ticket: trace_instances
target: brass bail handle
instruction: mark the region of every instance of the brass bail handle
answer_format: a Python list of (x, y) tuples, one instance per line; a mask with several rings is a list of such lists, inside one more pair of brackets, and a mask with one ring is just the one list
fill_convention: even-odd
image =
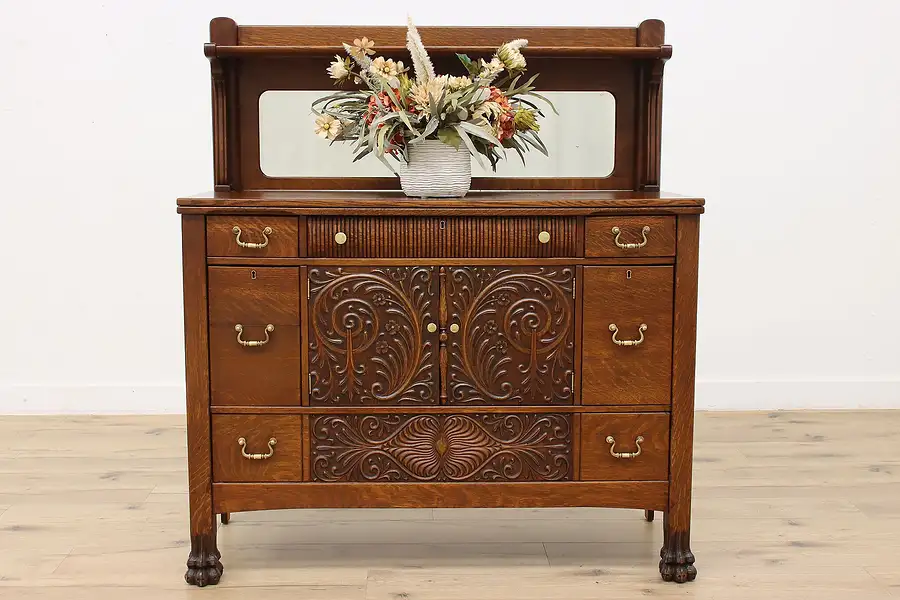
[(273, 233), (272, 227), (265, 227), (262, 232), (263, 242), (259, 243), (249, 242), (245, 242), (241, 240), (242, 229), (238, 226), (234, 226), (232, 232), (235, 236), (236, 242), (239, 247), (253, 249), (261, 249), (267, 247), (269, 243), (269, 238), (267, 237)]
[(270, 340), (270, 333), (274, 332), (275, 328), (274, 324), (267, 324), (264, 331), (265, 335), (265, 340), (243, 340), (242, 337), (243, 328), (242, 324), (235, 324), (235, 330), (237, 333), (237, 340), (239, 344), (245, 347), (258, 347), (267, 344)]
[(647, 234), (652, 230), (649, 226), (644, 226), (641, 231), (642, 235), (642, 241), (639, 243), (624, 243), (620, 241), (621, 230), (617, 225), (611, 230), (615, 237), (614, 238), (615, 245), (621, 249), (627, 250), (643, 248), (648, 242)]
[(264, 454), (262, 453), (247, 453), (246, 448), (247, 443), (245, 437), (240, 437), (238, 440), (238, 444), (241, 448), (241, 453), (244, 458), (250, 460), (264, 460), (270, 458), (274, 455), (274, 447), (278, 441), (273, 437), (268, 440), (268, 452)]
[(614, 436), (610, 435), (606, 437), (606, 441), (610, 446), (610, 454), (617, 459), (633, 459), (641, 455), (642, 451), (640, 444), (644, 442), (643, 436), (637, 436), (635, 439), (635, 444), (637, 448), (637, 452), (615, 452), (615, 441)]
[(612, 323), (608, 327), (612, 334), (612, 340), (616, 345), (623, 346), (638, 346), (644, 342), (644, 332), (648, 329), (647, 325), (642, 323), (639, 328), (639, 338), (630, 340), (621, 340), (617, 339), (618, 328), (616, 324)]

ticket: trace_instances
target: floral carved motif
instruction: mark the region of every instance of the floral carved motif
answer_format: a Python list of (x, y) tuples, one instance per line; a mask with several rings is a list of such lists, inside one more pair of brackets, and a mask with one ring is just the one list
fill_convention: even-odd
[(569, 404), (573, 402), (572, 378), (574, 371), (574, 301), (573, 297), (574, 267), (532, 267), (514, 268), (492, 267), (451, 267), (448, 279), (448, 294), (451, 319), (459, 324), (459, 332), (451, 338), (449, 365), (449, 402), (455, 404), (513, 404), (518, 405)]
[(437, 285), (433, 267), (392, 267), (349, 269), (334, 267), (309, 268), (310, 303), (309, 320), (309, 398), (312, 405), (433, 404), (437, 402), (437, 361), (432, 339), (425, 333), (426, 324), (435, 321)]
[(414, 415), (400, 414), (358, 415), (333, 415), (313, 417), (311, 422), (312, 468), (314, 481), (557, 481), (571, 479), (571, 416), (554, 414), (523, 414)]

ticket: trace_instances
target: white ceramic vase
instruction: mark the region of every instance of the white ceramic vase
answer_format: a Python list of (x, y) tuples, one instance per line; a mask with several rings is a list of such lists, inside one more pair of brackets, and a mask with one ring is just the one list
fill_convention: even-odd
[(400, 165), (398, 171), (404, 193), (411, 197), (464, 197), (469, 190), (471, 183), (471, 156), (463, 146), (457, 149), (438, 140), (424, 140), (415, 144), (411, 144), (408, 149), (409, 163)]

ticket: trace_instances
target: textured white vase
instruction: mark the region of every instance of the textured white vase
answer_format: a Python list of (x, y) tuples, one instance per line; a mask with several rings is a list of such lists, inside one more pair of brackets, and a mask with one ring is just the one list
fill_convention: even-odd
[(438, 140), (424, 140), (418, 143), (410, 145), (408, 149), (409, 163), (400, 165), (398, 171), (404, 193), (411, 197), (464, 197), (469, 190), (471, 183), (471, 158), (469, 152), (463, 147), (457, 149)]

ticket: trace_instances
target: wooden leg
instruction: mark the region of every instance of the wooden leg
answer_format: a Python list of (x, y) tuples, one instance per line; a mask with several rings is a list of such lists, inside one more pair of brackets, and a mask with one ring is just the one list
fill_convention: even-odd
[(699, 218), (694, 215), (680, 215), (677, 219), (675, 283), (675, 316), (673, 326), (673, 350), (672, 411), (670, 417), (670, 468), (668, 508), (664, 515), (664, 541), (660, 553), (659, 571), (663, 580), (682, 583), (694, 580), (697, 574), (690, 542), (695, 365), (698, 247), (699, 243)]
[(645, 510), (645, 520), (648, 522), (653, 522), (654, 520), (654, 511), (652, 510)]
[(208, 360), (208, 332), (205, 229), (205, 218), (201, 215), (183, 215), (182, 221), (185, 346), (186, 370), (186, 402), (188, 477), (191, 550), (187, 561), (186, 582), (201, 587), (219, 583), (223, 570), (216, 542), (216, 526), (212, 503), (211, 463)]
[(221, 513), (221, 522), (223, 525), (227, 525), (230, 521), (230, 513)]

